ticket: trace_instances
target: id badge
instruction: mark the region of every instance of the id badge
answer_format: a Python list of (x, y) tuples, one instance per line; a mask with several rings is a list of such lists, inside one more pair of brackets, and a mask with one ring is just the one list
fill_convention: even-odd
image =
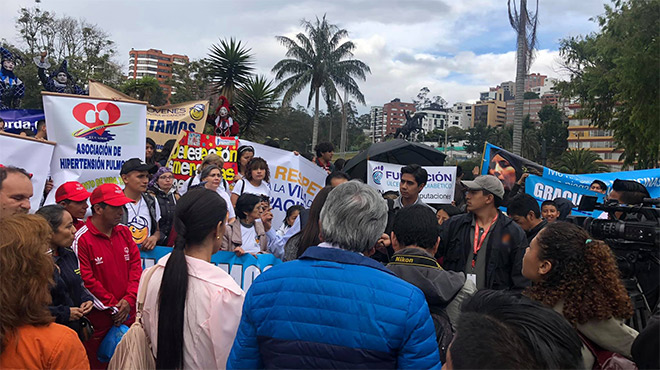
[(468, 273), (466, 277), (467, 277), (467, 279), (471, 281), (476, 285), (476, 274), (472, 274)]

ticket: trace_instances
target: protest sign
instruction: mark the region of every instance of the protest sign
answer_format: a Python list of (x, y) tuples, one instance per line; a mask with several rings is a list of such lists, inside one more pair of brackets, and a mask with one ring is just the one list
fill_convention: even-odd
[(8, 110), (0, 110), (0, 117), (4, 122), (4, 129), (6, 132), (18, 134), (22, 131), (26, 129), (36, 133), (38, 121), (45, 119), (43, 110), (31, 109), (12, 109)]
[(197, 101), (192, 101), (179, 104), (156, 107), (147, 107), (147, 136), (155, 141), (158, 150), (162, 149), (163, 144), (168, 140), (177, 139), (181, 131), (188, 131), (202, 133), (205, 125), (208, 109), (208, 100), (201, 100)]
[(90, 79), (88, 84), (89, 90), (89, 96), (94, 97), (108, 99), (117, 99), (127, 101), (134, 100), (133, 98), (123, 93), (104, 84)]
[[(453, 200), (456, 181), (456, 167), (448, 166), (423, 166), (428, 174), (427, 184), (419, 195), (423, 202), (429, 204), (450, 204)], [(391, 191), (395, 191), (399, 192), (399, 186), (401, 174), (401, 169), (404, 165), (373, 161), (368, 160), (368, 169), (367, 184), (375, 188), (381, 192)]]
[(229, 182), (233, 181), (238, 169), (236, 164), (237, 158), (238, 139), (234, 137), (221, 137), (186, 131), (182, 131), (170, 155), (167, 165), (173, 172), (175, 179), (174, 186), (178, 189), (183, 183), (196, 174), (197, 169), (207, 155), (212, 154), (217, 154), (224, 159), (223, 175), (224, 179)]
[(39, 208), (43, 193), (44, 187), (50, 171), (49, 165), (55, 146), (54, 142), (39, 140), (11, 134), (0, 133), (0, 164), (7, 166), (8, 165), (22, 168), (32, 174), (33, 196), (30, 201), (31, 205), (31, 211), (34, 212)]
[[(56, 94), (43, 92), (44, 109), (47, 122), (48, 137), (57, 143), (50, 166), (55, 188), (67, 181), (79, 181), (90, 192), (96, 187), (104, 183), (114, 183), (123, 185), (119, 173), (124, 162), (131, 158), (145, 159), (146, 128), (144, 124), (146, 117), (146, 104), (138, 102), (113, 101), (77, 95)], [(47, 197), (47, 204), (54, 203), (54, 191)]]
[[(252, 283), (259, 275), (273, 266), (283, 262), (271, 254), (260, 254), (255, 257), (249, 254), (238, 257), (235, 253), (226, 251), (219, 251), (211, 256), (211, 262), (221, 268), (230, 275), (243, 290), (247, 291), (250, 287)], [(156, 246), (152, 251), (141, 251), (141, 256), (143, 268), (148, 268), (156, 264), (158, 260), (172, 251), (172, 248)]]
[(274, 217), (272, 227), (276, 229), (280, 227), (286, 215), (286, 211), (291, 205), (300, 204), (309, 209), (316, 195), (324, 186), (327, 174), (325, 170), (303, 157), (284, 150), (258, 144), (245, 140), (240, 140), (240, 145), (251, 145), (254, 149), (255, 157), (261, 157), (267, 161), (270, 173), (271, 205)]

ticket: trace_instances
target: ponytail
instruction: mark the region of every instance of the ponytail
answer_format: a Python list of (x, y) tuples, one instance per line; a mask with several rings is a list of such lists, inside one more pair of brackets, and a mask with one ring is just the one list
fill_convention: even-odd
[(165, 267), (160, 287), (159, 300), (158, 330), (156, 364), (157, 369), (176, 369), (183, 368), (184, 328), (184, 322), (188, 285), (188, 268), (185, 253), (186, 246), (200, 244), (215, 228), (220, 221), (224, 222), (227, 214), (227, 206), (225, 202), (216, 192), (203, 188), (195, 188), (188, 192), (177, 201), (174, 223), (174, 227), (177, 233), (176, 243)]

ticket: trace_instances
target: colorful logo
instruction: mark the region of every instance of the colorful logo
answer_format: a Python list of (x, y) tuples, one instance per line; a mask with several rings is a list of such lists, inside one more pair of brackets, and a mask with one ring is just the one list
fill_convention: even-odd
[(196, 104), (191, 108), (190, 109), (190, 113), (189, 111), (190, 116), (193, 120), (198, 121), (202, 119), (204, 114), (205, 109), (205, 105), (203, 104)]
[(115, 135), (111, 134), (107, 129), (113, 127), (123, 126), (129, 124), (130, 122), (121, 123), (116, 121), (122, 116), (118, 106), (110, 102), (101, 102), (96, 105), (85, 102), (77, 105), (73, 108), (72, 112), (75, 119), (88, 128), (80, 129), (73, 133), (74, 137), (80, 138), (82, 137), (95, 142), (107, 142), (113, 140)]
[(140, 216), (135, 216), (129, 223), (128, 227), (131, 232), (134, 242), (139, 245), (143, 243), (147, 239), (149, 230), (148, 227), (148, 221), (144, 217)]
[(380, 185), (381, 185), (381, 181), (383, 177), (383, 172), (384, 166), (380, 165), (382, 166), (377, 166), (373, 169), (372, 174), (372, 178), (375, 184)]

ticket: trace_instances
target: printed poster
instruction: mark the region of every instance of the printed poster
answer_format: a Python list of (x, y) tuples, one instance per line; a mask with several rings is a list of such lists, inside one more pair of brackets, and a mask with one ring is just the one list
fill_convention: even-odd
[(176, 140), (181, 132), (187, 131), (195, 132), (201, 134), (204, 128), (208, 111), (208, 100), (200, 100), (171, 105), (157, 107), (147, 106), (147, 136), (155, 141), (158, 151), (169, 140)]
[[(456, 166), (422, 166), (428, 173), (428, 177), (427, 184), (419, 195), (423, 202), (427, 204), (450, 204), (454, 199), (454, 192), (456, 181)], [(367, 184), (373, 187), (383, 193), (387, 191), (394, 191), (399, 192), (399, 186), (401, 173), (401, 169), (405, 165), (373, 161), (368, 160), (368, 169)]]

